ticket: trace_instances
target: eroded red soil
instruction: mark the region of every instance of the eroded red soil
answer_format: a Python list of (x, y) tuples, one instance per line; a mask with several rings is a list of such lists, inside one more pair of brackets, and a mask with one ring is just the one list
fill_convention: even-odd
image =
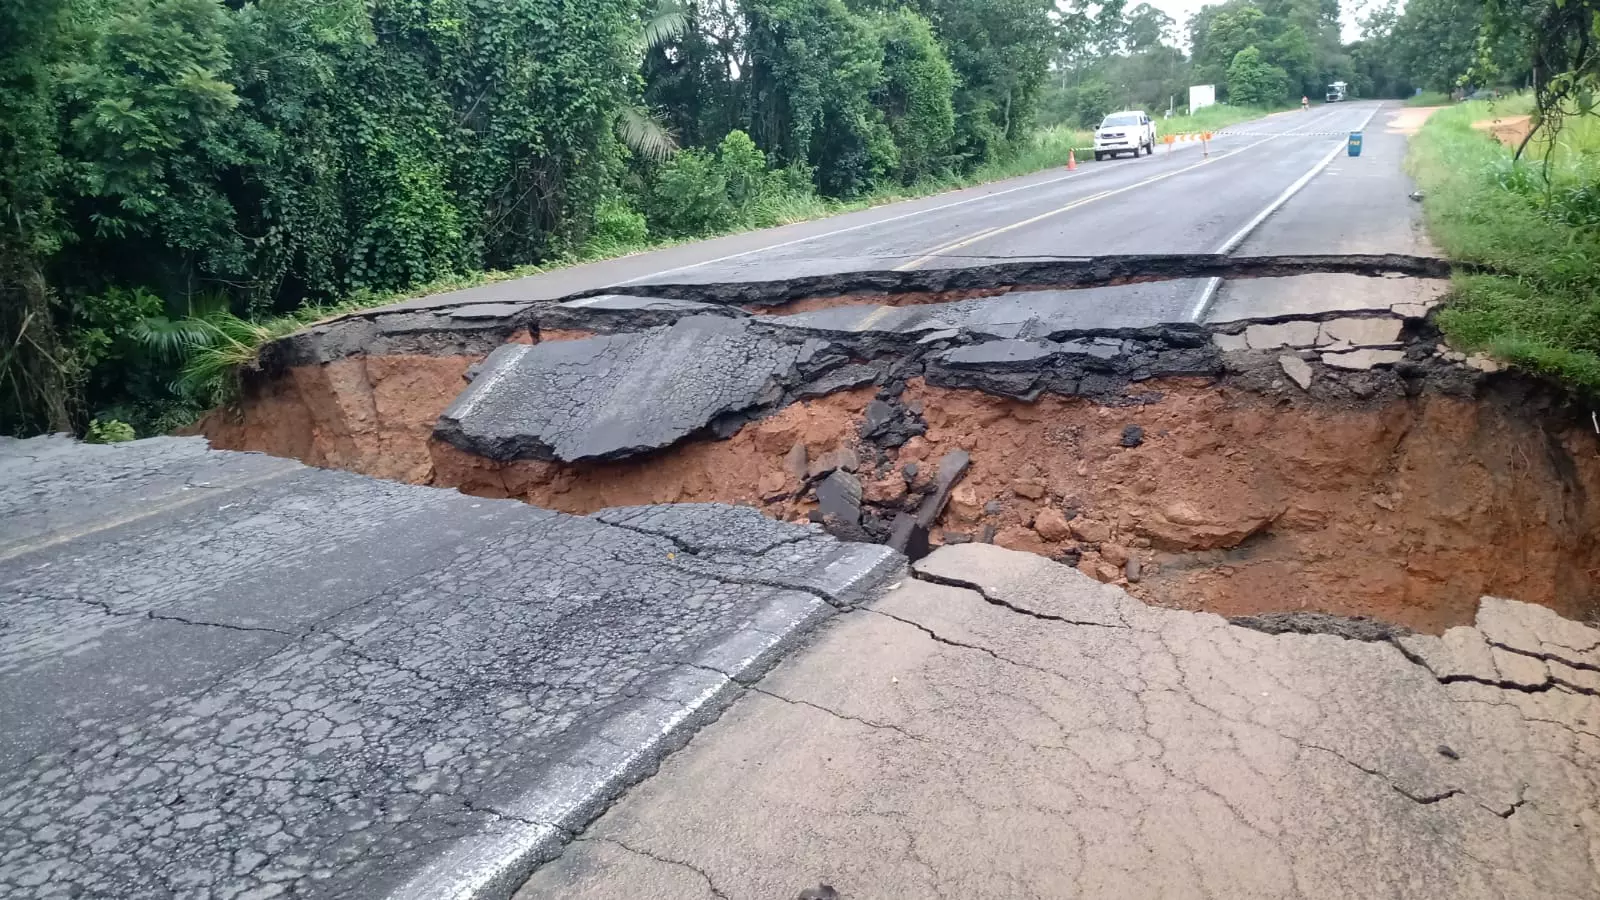
[[(806, 474), (842, 461), (860, 474), (867, 501), (889, 507), (906, 501), (905, 463), (919, 463), (913, 485), (930, 477), (943, 453), (960, 446), (973, 460), (933, 539), (989, 539), (1001, 545), (1060, 557), (1078, 554), (1080, 569), (1102, 580), (1127, 583), (1132, 558), (1138, 579), (1129, 589), (1151, 602), (1228, 614), (1307, 610), (1374, 617), (1432, 632), (1470, 621), (1480, 595), (1488, 593), (1549, 605), (1568, 617), (1591, 618), (1599, 608), (1593, 581), (1600, 566), (1600, 505), (1586, 502), (1600, 490), (1600, 458), (1594, 436), (1577, 430), (1551, 434), (1507, 403), (1431, 395), (1358, 410), (1284, 399), (1208, 383), (1173, 381), (1139, 386), (1162, 396), (1144, 405), (1108, 407), (1080, 399), (1048, 397), (1032, 404), (912, 382), (903, 399), (921, 404), (929, 432), (878, 460), (872, 447), (855, 448), (857, 422), (873, 391), (865, 388), (795, 404), (723, 441), (699, 440), (638, 460), (570, 465), (532, 461), (496, 463), (432, 440), (433, 422), (464, 385), (471, 357), (375, 356), (299, 368), (250, 392), (238, 413), (212, 415), (202, 429), (218, 448), (258, 450), (389, 479), (453, 487), (485, 497), (512, 497), (576, 514), (616, 505), (717, 500), (755, 505), (780, 518), (803, 519), (812, 507), (802, 492)], [(1128, 425), (1143, 428), (1142, 444), (1121, 446)]]

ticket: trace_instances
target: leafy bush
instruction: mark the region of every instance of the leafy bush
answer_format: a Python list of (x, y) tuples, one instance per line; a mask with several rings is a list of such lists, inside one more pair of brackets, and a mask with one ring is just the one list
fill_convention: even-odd
[(1405, 105), (1411, 107), (1428, 107), (1449, 105), (1452, 101), (1449, 95), (1438, 91), (1426, 91), (1405, 99)]
[(768, 175), (765, 155), (744, 131), (734, 130), (728, 133), (718, 146), (715, 170), (722, 177), (729, 201), (736, 210), (745, 210), (761, 198), (767, 190)]
[(954, 89), (956, 76), (928, 21), (910, 10), (903, 9), (888, 14), (877, 24), (884, 60), (882, 81), (874, 96), (875, 105), (885, 113), (897, 160), (893, 174), (902, 184), (909, 184), (949, 167), (955, 133)]
[(638, 212), (622, 197), (610, 197), (600, 203), (596, 210), (583, 255), (587, 258), (600, 258), (627, 252), (647, 246), (649, 242), (649, 232), (645, 215)]
[(688, 237), (706, 234), (729, 227), (733, 223), (734, 208), (729, 199), (727, 182), (712, 154), (692, 149), (679, 152), (660, 168), (650, 189), (650, 205), (647, 212), (652, 230), (675, 237)]
[(1425, 194), (1424, 205), (1432, 234), (1451, 258), (1484, 266), (1488, 273), (1455, 276), (1450, 301), (1437, 317), (1450, 342), (1466, 350), (1486, 350), (1517, 365), (1555, 376), (1592, 395), (1600, 395), (1600, 205), (1595, 199), (1600, 175), (1591, 152), (1600, 149), (1600, 129), (1579, 121), (1563, 131), (1563, 144), (1535, 148), (1548, 159), (1513, 160), (1511, 150), (1471, 126), (1475, 122), (1518, 113), (1526, 97), (1496, 104), (1474, 100), (1434, 113), (1413, 143), (1409, 162)]
[(90, 421), (87, 427), (84, 440), (89, 443), (104, 444), (130, 441), (136, 438), (135, 429), (130, 425), (116, 419), (108, 419), (102, 420), (98, 418)]

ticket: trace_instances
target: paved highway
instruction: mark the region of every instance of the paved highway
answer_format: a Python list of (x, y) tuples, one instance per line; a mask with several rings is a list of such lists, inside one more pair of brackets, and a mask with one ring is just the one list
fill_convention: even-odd
[[(1357, 102), (1277, 114), (1223, 130), (1204, 148), (1194, 140), (1161, 147), (1154, 156), (1086, 163), (1074, 172), (1060, 169), (829, 218), (726, 237), (395, 304), (396, 308), (421, 309), (491, 301), (530, 302), (615, 287), (644, 292), (651, 284), (696, 284), (778, 279), (891, 269), (944, 268), (1033, 259), (1144, 253), (1430, 253), (1402, 166), (1406, 139), (1384, 127), (1400, 107), (1374, 102)], [(1365, 148), (1359, 160), (1344, 157), (1348, 133), (1364, 129)]]

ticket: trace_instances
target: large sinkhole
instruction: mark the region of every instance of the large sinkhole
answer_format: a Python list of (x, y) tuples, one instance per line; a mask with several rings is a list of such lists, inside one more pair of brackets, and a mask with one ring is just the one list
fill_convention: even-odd
[[(1078, 374), (1069, 382), (1021, 381), (1014, 347), (916, 340), (847, 346), (826, 391), (794, 385), (659, 448), (578, 461), (485, 451), (440, 424), (472, 373), (481, 384), (485, 344), (453, 338), (424, 352), (371, 352), (265, 368), (249, 378), (239, 407), (211, 415), (202, 428), (217, 447), (262, 451), (384, 478), (437, 485), (581, 514), (612, 506), (710, 501), (751, 505), (781, 520), (819, 521), (845, 538), (905, 542), (895, 530), (923, 516), (930, 545), (983, 540), (1068, 562), (1151, 603), (1224, 614), (1311, 613), (1369, 617), (1431, 633), (1471, 621), (1480, 596), (1489, 594), (1544, 604), (1573, 619), (1593, 619), (1600, 610), (1594, 577), (1600, 568), (1600, 449), (1590, 415), (1544, 384), (1488, 366), (1471, 367), (1443, 346), (1417, 309), (1384, 316), (1309, 318), (1085, 339), (1087, 349), (1057, 351), (1056, 373), (1073, 351), (1105, 364), (1109, 346), (1137, 361), (1133, 378)], [(589, 336), (534, 325), (518, 337), (537, 346)], [(952, 347), (993, 363), (964, 372), (950, 366)]]

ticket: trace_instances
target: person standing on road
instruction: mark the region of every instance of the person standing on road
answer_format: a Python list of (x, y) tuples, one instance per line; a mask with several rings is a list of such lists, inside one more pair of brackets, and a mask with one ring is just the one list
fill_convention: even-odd
[(1309, 109), (1309, 101), (1308, 96), (1302, 95), (1302, 109), (1306, 111), (1310, 110)]

